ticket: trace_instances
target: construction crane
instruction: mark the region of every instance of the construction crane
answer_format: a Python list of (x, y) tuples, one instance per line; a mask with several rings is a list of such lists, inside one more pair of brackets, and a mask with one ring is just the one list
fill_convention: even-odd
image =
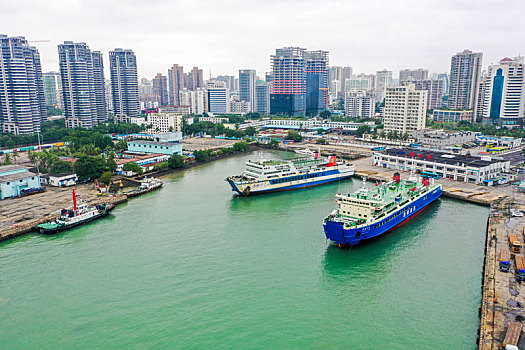
[(29, 42), (29, 43), (44, 42), (51, 42), (51, 40), (32, 40), (27, 42)]

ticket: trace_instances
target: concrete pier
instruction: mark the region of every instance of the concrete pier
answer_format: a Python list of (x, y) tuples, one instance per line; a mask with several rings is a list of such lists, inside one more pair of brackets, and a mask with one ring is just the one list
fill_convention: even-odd
[(511, 209), (525, 210), (525, 201), (522, 195), (514, 197), (508, 197), (492, 205), (487, 225), (487, 233), (483, 279), (483, 288), (479, 345), (480, 350), (504, 349), (504, 340), (516, 338), (512, 333), (518, 332), (519, 348), (523, 349), (525, 345), (525, 338), (521, 332), (521, 327), (516, 331), (517, 322), (522, 324), (525, 320), (525, 286), (517, 279), (516, 264), (516, 256), (525, 257), (525, 251), (522, 245), (519, 253), (511, 253), (511, 267), (509, 272), (503, 272), (499, 270), (499, 260), (498, 255), (501, 250), (509, 250), (509, 234), (515, 233), (523, 245), (524, 239), (525, 217), (515, 217), (511, 215)]
[[(51, 188), (46, 192), (27, 197), (10, 199), (2, 201), (2, 207), (0, 211), (0, 241), (10, 239), (31, 232), (36, 225), (46, 222), (54, 220), (60, 216), (60, 208), (71, 207), (71, 188)], [(75, 187), (80, 198), (84, 200), (90, 205), (105, 203), (119, 204), (127, 201), (127, 197), (121, 194), (113, 196), (98, 196), (98, 191), (92, 189), (90, 185), (79, 185)]]

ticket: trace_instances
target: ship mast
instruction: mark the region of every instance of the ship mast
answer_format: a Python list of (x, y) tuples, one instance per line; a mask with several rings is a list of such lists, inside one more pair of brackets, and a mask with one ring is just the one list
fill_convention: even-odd
[(75, 189), (72, 190), (73, 201), (74, 211), (78, 210), (77, 209), (77, 207), (76, 194)]

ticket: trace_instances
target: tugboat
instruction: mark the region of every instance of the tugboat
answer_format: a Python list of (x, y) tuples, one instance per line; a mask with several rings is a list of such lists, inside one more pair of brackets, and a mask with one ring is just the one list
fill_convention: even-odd
[(54, 221), (37, 225), (36, 228), (40, 233), (48, 235), (54, 234), (78, 226), (85, 224), (108, 215), (110, 211), (114, 209), (114, 205), (109, 203), (100, 204), (93, 207), (88, 207), (86, 202), (80, 201), (77, 207), (77, 196), (74, 188), (72, 192), (73, 198), (73, 209), (62, 209), (60, 217)]
[(124, 194), (129, 198), (135, 197), (152, 191), (161, 188), (163, 184), (163, 182), (157, 179), (153, 178), (147, 179), (147, 178), (142, 181), (140, 187), (139, 185), (138, 189), (126, 192)]

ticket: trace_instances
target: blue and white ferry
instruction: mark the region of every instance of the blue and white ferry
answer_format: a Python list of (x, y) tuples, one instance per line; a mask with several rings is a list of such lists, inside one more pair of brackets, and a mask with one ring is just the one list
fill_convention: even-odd
[(407, 181), (400, 179), (399, 173), (395, 173), (393, 181), (385, 183), (376, 183), (375, 188), (368, 189), (365, 178), (361, 188), (353, 194), (336, 194), (336, 201), (338, 208), (331, 212), (323, 221), (323, 225), (326, 238), (336, 243), (340, 246), (355, 245), (362, 241), (376, 237), (403, 224), (420, 212), (442, 195), (442, 185), (434, 183), (434, 179), (412, 177)]
[(317, 153), (311, 157), (304, 157), (291, 160), (280, 160), (250, 161), (246, 162), (246, 170), (240, 175), (232, 176), (225, 179), (230, 185), (233, 191), (245, 196), (254, 194), (296, 189), (315, 186), (347, 178), (354, 174), (354, 169), (353, 165), (343, 160), (339, 160), (335, 156), (331, 156), (326, 159), (321, 159)]

